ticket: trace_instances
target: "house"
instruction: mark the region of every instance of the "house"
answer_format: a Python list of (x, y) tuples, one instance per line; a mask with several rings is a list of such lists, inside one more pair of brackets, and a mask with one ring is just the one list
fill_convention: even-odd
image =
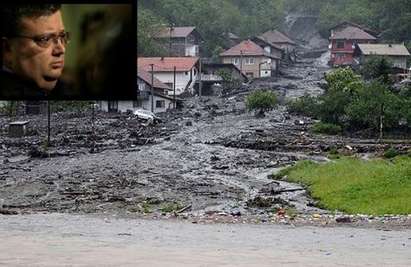
[(231, 63), (235, 65), (244, 74), (249, 78), (253, 78), (268, 77), (274, 76), (277, 71), (279, 66), (279, 62), (280, 58), (274, 56), (269, 53), (261, 47), (254, 42), (250, 40), (245, 40), (239, 44), (227, 50), (220, 54), (220, 58), (222, 59), (222, 63)]
[(213, 85), (220, 84), (225, 81), (221, 74), (224, 73), (233, 80), (242, 83), (248, 81), (247, 76), (240, 71), (234, 64), (230, 63), (203, 63), (202, 66), (201, 78), (202, 86), (202, 95), (211, 95), (214, 93), (212, 89)]
[(195, 27), (167, 27), (160, 30), (154, 37), (156, 39), (163, 43), (166, 48), (169, 52), (169, 56), (178, 57), (190, 56), (195, 57), (199, 57), (199, 46), (203, 39), (196, 29)]
[(223, 34), (223, 38), (224, 37), (226, 41), (225, 46), (226, 44), (227, 48), (234, 46), (240, 43), (241, 41), (240, 37), (235, 34), (231, 32), (227, 32)]
[(273, 56), (277, 58), (283, 58), (284, 54), (284, 50), (279, 46), (271, 43), (265, 40), (260, 37), (253, 37), (250, 39), (261, 47), (268, 53)]
[(283, 58), (287, 58), (293, 60), (291, 61), (295, 61), (295, 51), (297, 44), (286, 35), (283, 33), (277, 30), (271, 30), (273, 31), (268, 31), (259, 36), (258, 37), (258, 38), (267, 42), (283, 50), (284, 51)]
[(354, 61), (353, 56), (356, 44), (369, 44), (377, 42), (377, 38), (373, 35), (371, 31), (358, 25), (349, 22), (345, 22), (336, 26), (331, 29), (330, 42), (329, 46), (331, 53), (329, 64), (334, 67), (338, 66), (353, 65)]
[(167, 92), (172, 90), (169, 86), (161, 82), (157, 79), (153, 77), (153, 96), (151, 93), (151, 74), (140, 69), (137, 74), (137, 83), (138, 87), (136, 100), (112, 101), (99, 101), (99, 109), (108, 112), (121, 112), (134, 111), (142, 108), (151, 111), (155, 113), (164, 112), (173, 107), (174, 100), (172, 96), (168, 96)]
[(362, 64), (372, 57), (386, 57), (392, 65), (392, 67), (401, 69), (406, 70), (407, 68), (407, 59), (409, 58), (410, 54), (404, 44), (357, 44), (354, 54), (355, 59), (357, 60), (359, 64)]
[(138, 70), (142, 70), (150, 73), (153, 69), (154, 77), (163, 83), (174, 89), (174, 80), (175, 82), (175, 94), (179, 95), (185, 92), (194, 93), (194, 85), (198, 75), (198, 67), (199, 58), (195, 57), (139, 57), (137, 60)]

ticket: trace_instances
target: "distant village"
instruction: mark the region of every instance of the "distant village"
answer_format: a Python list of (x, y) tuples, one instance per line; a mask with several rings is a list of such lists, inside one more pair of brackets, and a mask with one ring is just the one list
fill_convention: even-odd
[[(183, 94), (200, 95), (208, 95), (213, 94), (213, 86), (222, 82), (224, 78), (220, 73), (228, 73), (230, 77), (245, 82), (255, 79), (278, 76), (281, 67), (297, 60), (297, 43), (284, 33), (277, 30), (268, 31), (260, 35), (244, 40), (232, 33), (227, 33), (226, 37), (231, 46), (218, 55), (220, 62), (216, 63), (201, 57), (200, 52), (203, 39), (195, 27), (170, 27), (164, 28), (153, 38), (164, 41), (169, 57), (141, 57), (137, 58), (138, 72), (138, 97), (136, 101), (106, 102), (101, 108), (107, 111), (124, 111), (137, 108), (143, 108), (158, 113), (177, 106)], [(329, 65), (333, 67), (358, 67), (372, 57), (386, 57), (392, 65), (392, 71), (401, 79), (409, 78), (411, 70), (407, 67), (407, 60), (410, 54), (404, 44), (380, 43), (376, 32), (351, 22), (343, 22), (330, 29), (329, 44), (328, 48), (330, 52)]]

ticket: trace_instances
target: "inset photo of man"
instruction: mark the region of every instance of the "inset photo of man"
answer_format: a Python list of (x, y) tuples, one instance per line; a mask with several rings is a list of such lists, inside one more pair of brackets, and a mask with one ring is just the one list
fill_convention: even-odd
[(136, 34), (132, 4), (3, 4), (0, 11), (1, 30), (0, 100), (40, 100), (45, 99), (66, 100), (130, 99), (136, 96), (136, 67), (135, 63), (136, 47)]

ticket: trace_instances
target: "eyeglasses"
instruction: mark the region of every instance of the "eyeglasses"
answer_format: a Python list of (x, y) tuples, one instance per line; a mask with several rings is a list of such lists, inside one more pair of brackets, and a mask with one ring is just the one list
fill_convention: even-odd
[(59, 39), (64, 46), (68, 44), (70, 40), (70, 36), (69, 32), (64, 31), (57, 34), (55, 33), (46, 34), (37, 36), (25, 36), (21, 35), (13, 36), (15, 38), (27, 38), (32, 40), (39, 46), (43, 48), (49, 48), (52, 43), (57, 44), (58, 44)]

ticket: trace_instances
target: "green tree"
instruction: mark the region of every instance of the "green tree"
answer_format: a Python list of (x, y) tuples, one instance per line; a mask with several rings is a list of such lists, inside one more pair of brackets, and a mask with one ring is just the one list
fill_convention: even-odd
[(401, 107), (401, 100), (387, 88), (387, 86), (379, 82), (373, 82), (361, 88), (356, 94), (352, 101), (347, 105), (346, 110), (348, 118), (351, 127), (359, 129), (364, 128), (370, 128), (378, 130), (380, 126), (380, 120), (383, 119), (383, 124), (384, 128), (392, 128), (397, 126), (401, 118), (401, 113), (398, 107)]
[(138, 56), (162, 56), (166, 55), (166, 51), (164, 50), (163, 46), (154, 40), (153, 36), (158, 32), (164, 23), (160, 18), (156, 16), (149, 10), (139, 6), (138, 12), (137, 27), (137, 52)]
[(266, 112), (276, 107), (278, 101), (276, 96), (272, 91), (266, 90), (257, 90), (247, 96), (246, 101), (246, 106), (249, 111), (255, 110), (257, 111), (256, 115), (259, 116), (264, 116)]
[(328, 84), (328, 87), (325, 93), (319, 98), (318, 113), (319, 118), (324, 122), (329, 123), (342, 125), (347, 121), (345, 110), (346, 106), (351, 102), (353, 96), (363, 85), (361, 78), (357, 75), (349, 68), (342, 68), (334, 71), (326, 76), (326, 80)]
[(372, 57), (366, 61), (366, 63), (362, 66), (360, 71), (364, 78), (370, 80), (377, 80), (383, 83), (387, 84), (391, 83), (389, 75), (391, 70), (391, 65), (390, 61), (387, 59), (388, 58), (375, 56), (376, 57)]

